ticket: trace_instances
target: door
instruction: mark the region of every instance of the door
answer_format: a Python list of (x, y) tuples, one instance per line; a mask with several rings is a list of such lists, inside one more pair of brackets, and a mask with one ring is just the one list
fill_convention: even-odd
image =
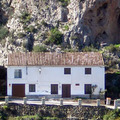
[(25, 97), (25, 84), (12, 84), (12, 96), (17, 97)]
[(62, 98), (70, 98), (71, 96), (71, 85), (69, 84), (63, 84), (62, 87)]
[(85, 84), (85, 94), (91, 94), (91, 84)]

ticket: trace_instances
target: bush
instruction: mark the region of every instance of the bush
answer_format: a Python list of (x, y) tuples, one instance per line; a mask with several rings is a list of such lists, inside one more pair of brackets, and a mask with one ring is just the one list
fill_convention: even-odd
[(120, 118), (120, 110), (116, 109), (117, 110), (114, 110), (110, 112), (108, 112), (105, 116), (104, 114), (103, 120), (114, 120), (118, 119), (119, 120)]
[(21, 17), (20, 15), (21, 23), (25, 24), (29, 22), (30, 22), (31, 18), (30, 14), (26, 12), (22, 13)]
[(2, 26), (0, 28), (0, 39), (4, 39), (8, 34), (9, 33), (8, 29)]
[(72, 49), (65, 49), (64, 52), (79, 52), (77, 51), (79, 50), (75, 49), (70, 48)]
[(37, 28), (36, 30), (35, 27), (31, 25), (31, 26), (24, 28), (27, 32), (31, 32), (36, 33), (37, 32)]
[(20, 32), (19, 34), (18, 32), (18, 37), (21, 38), (25, 37), (27, 35), (24, 33)]
[(75, 35), (71, 37), (71, 40), (75, 40), (79, 38)]
[(65, 25), (64, 28), (67, 32), (69, 30), (69, 26), (67, 25)]
[(93, 47), (95, 46), (92, 45), (90, 46), (85, 46), (82, 50), (82, 52), (97, 52), (99, 50)]
[(47, 52), (48, 51), (45, 46), (41, 46), (37, 45), (33, 47), (33, 51), (36, 52)]
[(2, 110), (2, 112), (0, 112), (0, 120), (7, 120), (8, 118), (8, 116), (6, 112), (5, 114)]
[(56, 28), (55, 28), (51, 30), (50, 33), (50, 34), (47, 41), (46, 40), (46, 44), (53, 44), (60, 45), (62, 42), (63, 34)]
[(107, 50), (110, 50), (108, 51), (114, 53), (115, 52), (119, 52), (120, 50), (120, 45), (118, 44), (119, 45), (114, 45), (112, 44), (104, 48)]
[(60, 1), (62, 6), (65, 7), (69, 4), (70, 0), (57, 0)]
[(41, 23), (41, 24), (45, 26), (46, 27), (48, 25), (43, 19)]

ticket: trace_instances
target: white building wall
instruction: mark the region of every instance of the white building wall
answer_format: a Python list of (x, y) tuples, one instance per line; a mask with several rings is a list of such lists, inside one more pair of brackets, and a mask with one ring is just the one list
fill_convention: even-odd
[[(7, 72), (8, 70), (7, 89), (7, 93), (8, 95), (12, 95), (12, 84), (25, 84), (25, 94), (28, 95), (50, 95), (51, 93), (51, 84), (58, 84), (58, 94), (61, 95), (62, 93), (62, 84), (71, 84), (71, 95), (83, 95), (85, 94), (84, 89), (84, 84), (90, 84), (99, 86), (95, 89), (94, 95), (95, 94), (99, 94), (100, 89), (104, 90), (105, 88), (104, 67), (88, 66), (87, 67), (83, 66), (82, 67), (80, 66), (73, 67), (69, 66), (65, 67), (54, 67), (34, 66), (28, 66), (27, 69), (24, 65), (23, 67), (21, 66), (16, 67), (14, 66), (8, 66)], [(22, 78), (14, 78), (14, 70), (17, 69), (22, 69)], [(36, 92), (29, 92), (29, 84), (35, 84), (36, 86)], [(92, 74), (89, 75), (85, 75), (85, 68), (92, 68)], [(64, 74), (64, 68), (71, 68), (71, 74), (67, 75)], [(76, 84), (79, 84), (79, 86), (76, 86)], [(41, 72), (38, 70), (41, 69)]]

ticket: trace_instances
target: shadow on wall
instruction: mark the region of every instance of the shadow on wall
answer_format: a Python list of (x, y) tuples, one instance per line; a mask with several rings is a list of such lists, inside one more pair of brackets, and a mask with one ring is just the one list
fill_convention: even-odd
[(3, 96), (7, 95), (7, 68), (6, 68), (2, 66), (0, 66), (0, 97), (2, 95)]

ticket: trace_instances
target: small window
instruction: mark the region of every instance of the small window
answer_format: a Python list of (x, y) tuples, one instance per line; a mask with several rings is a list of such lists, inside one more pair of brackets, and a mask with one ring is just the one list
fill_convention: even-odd
[(35, 92), (35, 84), (30, 84), (29, 87), (29, 92)]
[(64, 68), (64, 74), (71, 74), (71, 68)]
[(85, 84), (85, 94), (91, 94), (91, 84)]
[(14, 78), (22, 78), (22, 70), (20, 69), (16, 69), (14, 73)]
[(51, 94), (58, 94), (58, 84), (51, 84)]
[(85, 74), (91, 74), (91, 68), (85, 68)]

